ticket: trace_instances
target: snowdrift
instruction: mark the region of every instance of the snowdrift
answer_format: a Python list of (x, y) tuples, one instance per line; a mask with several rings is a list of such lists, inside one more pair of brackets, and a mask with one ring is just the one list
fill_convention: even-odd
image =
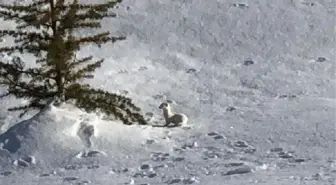
[[(56, 107), (52, 105), (43, 110), (30, 119), (20, 122), (13, 126), (4, 133), (0, 135), (0, 144), (1, 148), (0, 153), (2, 167), (12, 164), (20, 165), (20, 160), (27, 159), (22, 161), (33, 160), (27, 163), (35, 163), (44, 167), (51, 165), (63, 165), (68, 161), (100, 155), (100, 160), (108, 160), (128, 157), (129, 149), (137, 151), (137, 154), (141, 156), (142, 152), (149, 151), (142, 145), (149, 141), (165, 142), (164, 133), (162, 129), (136, 125), (126, 126), (117, 121), (105, 121), (95, 114), (88, 114), (68, 104), (65, 104), (60, 107)], [(160, 144), (158, 148), (165, 146)]]

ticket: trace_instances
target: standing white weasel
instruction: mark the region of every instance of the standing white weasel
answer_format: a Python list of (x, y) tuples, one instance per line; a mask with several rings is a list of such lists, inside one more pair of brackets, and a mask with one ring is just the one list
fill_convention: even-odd
[(171, 123), (175, 124), (173, 125), (176, 126), (180, 126), (186, 124), (188, 121), (188, 117), (184, 114), (173, 113), (171, 110), (171, 107), (169, 103), (163, 103), (158, 107), (163, 110), (163, 115), (165, 119), (166, 124), (163, 126), (167, 126)]

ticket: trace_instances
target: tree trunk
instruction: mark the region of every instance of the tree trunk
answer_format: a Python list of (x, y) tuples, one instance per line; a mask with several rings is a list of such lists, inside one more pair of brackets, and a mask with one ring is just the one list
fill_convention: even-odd
[[(62, 71), (59, 63), (63, 61), (53, 61), (55, 66), (56, 73), (55, 82), (56, 80), (57, 90), (57, 100), (58, 98), (61, 102), (64, 101), (65, 101), (65, 95), (63, 77)], [(55, 16), (55, 8), (54, 0), (49, 0), (50, 6), (51, 20), (52, 30), (54, 38), (58, 38), (57, 34), (57, 22)], [(57, 44), (56, 42), (55, 44)]]

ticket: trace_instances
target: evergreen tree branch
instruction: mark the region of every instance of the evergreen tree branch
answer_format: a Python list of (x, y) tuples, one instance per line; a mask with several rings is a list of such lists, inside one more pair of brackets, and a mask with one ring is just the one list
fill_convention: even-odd
[(83, 37), (76, 38), (75, 41), (76, 44), (81, 45), (88, 43), (95, 43), (99, 45), (102, 44), (106, 43), (110, 41), (113, 43), (117, 41), (126, 39), (127, 38), (123, 36), (117, 37), (112, 37), (108, 36), (111, 34), (108, 32), (105, 32), (97, 34), (91, 36)]

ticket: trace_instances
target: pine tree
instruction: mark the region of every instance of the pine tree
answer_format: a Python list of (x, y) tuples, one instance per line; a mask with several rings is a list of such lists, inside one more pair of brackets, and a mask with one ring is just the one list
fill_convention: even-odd
[[(16, 21), (16, 29), (10, 30), (0, 30), (0, 39), (3, 37), (10, 37), (14, 38), (14, 44), (10, 46), (0, 47), (0, 53), (13, 57), (10, 61), (0, 60), (0, 85), (5, 86), (7, 90), (1, 97), (13, 96), (17, 98), (22, 98), (30, 100), (27, 104), (23, 106), (11, 107), (8, 111), (21, 111), (20, 116), (23, 116), (27, 111), (35, 109), (39, 110), (45, 107), (50, 99), (55, 99), (59, 102), (64, 102), (73, 101), (75, 105), (88, 111), (93, 111), (97, 110), (121, 120), (125, 124), (148, 124), (140, 113), (140, 108), (133, 104), (131, 99), (126, 97), (105, 91), (101, 89), (94, 89), (90, 85), (78, 83), (81, 80), (87, 78), (93, 78), (93, 72), (100, 67), (104, 60), (94, 60), (92, 56), (76, 57), (76, 53), (84, 46), (88, 44), (96, 44), (99, 48), (102, 44), (124, 40), (123, 36), (117, 37), (113, 36), (108, 32), (101, 32), (86, 36), (77, 36), (76, 33), (83, 29), (97, 29), (101, 28), (100, 20), (107, 17), (116, 17), (116, 14), (110, 12), (121, 0), (110, 1), (99, 4), (81, 4), (76, 0), (34, 0), (33, 3), (23, 5), (11, 4), (0, 4), (0, 19)], [(28, 68), (22, 58), (26, 53), (35, 56), (35, 66)]]

